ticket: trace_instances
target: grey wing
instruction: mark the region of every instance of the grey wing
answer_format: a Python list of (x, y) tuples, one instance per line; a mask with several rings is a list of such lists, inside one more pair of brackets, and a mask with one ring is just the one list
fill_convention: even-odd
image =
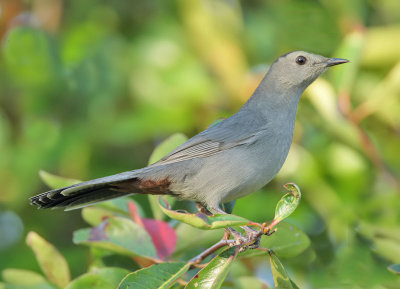
[(222, 122), (206, 130), (190, 139), (182, 145), (168, 154), (159, 161), (151, 165), (153, 166), (179, 162), (196, 158), (201, 158), (208, 157), (229, 149), (254, 142), (259, 134), (264, 130), (260, 129), (253, 131), (243, 130), (240, 124), (235, 125), (235, 123), (226, 123)]

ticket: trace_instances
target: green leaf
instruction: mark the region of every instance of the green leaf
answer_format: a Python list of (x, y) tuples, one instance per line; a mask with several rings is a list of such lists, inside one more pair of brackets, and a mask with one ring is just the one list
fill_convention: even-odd
[(155, 264), (151, 266), (134, 272), (127, 275), (121, 282), (118, 289), (164, 289), (168, 288), (179, 278), (186, 273), (190, 266), (190, 264), (181, 262), (179, 263), (163, 263)]
[(39, 175), (43, 182), (52, 189), (56, 189), (72, 185), (78, 183), (82, 182), (81, 181), (74, 179), (66, 178), (55, 175), (42, 170), (39, 170)]
[(375, 238), (373, 241), (373, 248), (372, 248), (375, 253), (394, 263), (399, 263), (400, 261), (400, 249), (399, 242), (395, 240), (383, 238)]
[(28, 233), (26, 238), (26, 242), (31, 249), (32, 249), (41, 268), (44, 273), (51, 282), (55, 284), (59, 287), (63, 288), (69, 283), (70, 279), (70, 273), (68, 265), (65, 259), (53, 245), (48, 242), (36, 233), (32, 231)]
[[(300, 254), (306, 250), (311, 244), (310, 240), (306, 234), (301, 230), (295, 226), (288, 223), (282, 222), (276, 226), (277, 230), (275, 233), (270, 236), (262, 236), (261, 242), (260, 246), (272, 250), (281, 258), (291, 258), (296, 256)], [(249, 256), (261, 255), (266, 254), (260, 250), (248, 250), (240, 254), (240, 256), (251, 257)]]
[(289, 277), (285, 269), (280, 261), (276, 255), (272, 252), (270, 254), (270, 262), (274, 283), (276, 289), (299, 289)]
[(105, 249), (120, 254), (130, 256), (138, 256), (152, 259), (157, 258), (156, 251), (151, 239), (145, 229), (126, 218), (113, 216), (105, 220), (98, 226), (93, 228), (81, 229), (74, 232), (73, 241), (76, 244), (84, 244), (90, 246)]
[(170, 206), (166, 200), (159, 196), (159, 204), (163, 212), (171, 218), (177, 220), (197, 228), (206, 230), (223, 228), (227, 227), (238, 226), (249, 225), (250, 221), (246, 219), (239, 216), (228, 214), (225, 215), (221, 214), (216, 214), (212, 216), (209, 216), (203, 213), (199, 212), (195, 214), (189, 213), (185, 211), (177, 211), (171, 210)]
[(388, 270), (397, 275), (400, 275), (400, 264), (395, 264), (388, 266)]
[(396, 226), (388, 226), (376, 225), (362, 221), (360, 221), (357, 226), (356, 231), (364, 237), (373, 240), (376, 238), (381, 238), (390, 239), (395, 241), (400, 242), (400, 228)]
[[(200, 253), (199, 249), (202, 247), (207, 247), (212, 245), (220, 240), (224, 233), (224, 229), (210, 230), (200, 230), (187, 224), (181, 223), (176, 229), (177, 237), (177, 244), (174, 255), (178, 254), (179, 255), (183, 253), (189, 258), (193, 257), (194, 254)], [(197, 238), (193, 238), (194, 235)]]
[(6, 282), (5, 288), (20, 289), (53, 289), (55, 288), (48, 283), (43, 276), (35, 272), (26, 270), (17, 269), (13, 269), (9, 268), (11, 269), (6, 269), (2, 271), (2, 279)]
[(128, 202), (133, 202), (138, 210), (139, 210), (140, 215), (144, 216), (144, 212), (140, 205), (133, 200), (132, 198), (126, 197), (124, 198), (118, 198), (97, 204), (94, 206), (97, 207), (102, 208), (120, 215), (130, 217)]
[(237, 256), (238, 252), (238, 247), (234, 247), (226, 250), (221, 253), (209, 262), (207, 266), (197, 273), (190, 281), (184, 289), (216, 289), (220, 288)]
[(299, 188), (296, 184), (292, 183), (287, 184), (283, 186), (290, 192), (283, 196), (277, 204), (275, 212), (275, 216), (272, 224), (276, 224), (280, 222), (287, 217), (292, 214), (299, 204), (300, 202), (301, 197), (301, 193)]
[(375, 253), (383, 257), (393, 263), (397, 263), (400, 262), (400, 250), (399, 246), (400, 238), (400, 228), (393, 226), (380, 226), (364, 222), (360, 222), (357, 226), (356, 231), (365, 238), (371, 240), (372, 244), (372, 248)]
[(82, 275), (76, 279), (71, 282), (65, 289), (79, 289), (86, 288), (107, 289), (115, 289), (123, 278), (130, 272), (126, 269), (118, 268), (100, 268), (92, 271), (88, 273)]
[(149, 163), (149, 165), (154, 163), (158, 161), (167, 154), (184, 143), (187, 139), (187, 138), (184, 134), (180, 133), (176, 133), (170, 136), (156, 147), (153, 151), (149, 159), (148, 165)]
[[(183, 134), (179, 133), (175, 133), (166, 139), (155, 148), (150, 156), (148, 164), (152, 164), (158, 161), (167, 154), (175, 149), (185, 142), (188, 138)], [(153, 213), (153, 217), (159, 220), (163, 220), (165, 216), (160, 209), (158, 205), (158, 196), (148, 195), (149, 202)], [(175, 202), (176, 198), (167, 197), (168, 202), (172, 204)]]
[(83, 218), (89, 225), (93, 226), (97, 226), (101, 224), (107, 218), (115, 216), (115, 214), (105, 209), (100, 208), (96, 207), (86, 207), (81, 210), (82, 219)]
[(234, 289), (249, 289), (247, 288), (256, 289), (267, 289), (269, 288), (267, 284), (266, 284), (256, 277), (250, 276), (243, 276), (241, 277), (235, 278), (234, 283)]
[(81, 213), (84, 220), (89, 224), (93, 226), (96, 226), (103, 222), (106, 218), (111, 217), (117, 215), (117, 216), (126, 217), (130, 218), (130, 215), (128, 207), (128, 202), (134, 203), (140, 214), (142, 216), (144, 215), (143, 210), (133, 199), (129, 198), (119, 198), (97, 204), (93, 206), (83, 208)]
[[(159, 220), (164, 220), (166, 216), (165, 215), (162, 210), (158, 204), (158, 196), (156, 195), (148, 195), (148, 198), (153, 215), (153, 218)], [(173, 204), (176, 200), (177, 199), (171, 196), (165, 196), (166, 199), (168, 203)]]

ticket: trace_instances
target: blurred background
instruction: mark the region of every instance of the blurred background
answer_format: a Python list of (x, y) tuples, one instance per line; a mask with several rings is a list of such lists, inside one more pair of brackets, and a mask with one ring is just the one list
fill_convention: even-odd
[[(295, 181), (303, 191), (303, 202), (288, 221), (303, 229), (313, 242), (311, 248), (297, 258), (284, 260), (293, 279), (302, 288), (397, 288), (389, 285), (396, 277), (386, 267), (400, 262), (400, 70), (400, 0), (345, 0), (293, 1), (178, 0), (174, 1), (100, 0), (0, 0), (0, 270), (10, 267), (39, 271), (39, 267), (24, 241), (27, 231), (34, 230), (58, 247), (71, 265), (72, 276), (77, 276), (86, 270), (89, 254), (87, 248), (71, 244), (72, 231), (85, 226), (78, 211), (39, 211), (28, 205), (28, 198), (47, 189), (38, 176), (40, 170), (72, 178), (86, 180), (145, 166), (153, 148), (172, 133), (181, 132), (190, 137), (209, 126), (215, 119), (231, 115), (246, 101), (276, 57), (289, 51), (301, 49), (331, 57), (348, 58), (352, 63), (331, 69), (308, 89), (300, 103), (293, 146), (284, 168), (275, 180), (262, 190), (238, 201), (234, 213), (258, 222), (272, 219), (276, 202), (282, 197), (282, 184)], [(135, 198), (150, 215), (147, 198), (139, 196)]]

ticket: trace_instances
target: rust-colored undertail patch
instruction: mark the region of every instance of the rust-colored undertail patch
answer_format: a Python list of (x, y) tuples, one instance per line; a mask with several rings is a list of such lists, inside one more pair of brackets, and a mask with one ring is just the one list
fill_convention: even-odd
[(122, 191), (137, 193), (147, 194), (160, 195), (168, 195), (173, 193), (169, 189), (171, 183), (167, 178), (158, 180), (150, 179), (134, 179), (125, 181), (118, 183), (113, 184), (112, 186), (115, 190)]

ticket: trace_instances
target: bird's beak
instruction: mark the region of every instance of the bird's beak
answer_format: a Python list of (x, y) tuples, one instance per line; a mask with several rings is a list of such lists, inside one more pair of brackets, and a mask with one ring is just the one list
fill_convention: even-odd
[(326, 62), (326, 66), (328, 67), (337, 65), (350, 62), (349, 60), (340, 58), (328, 58)]

